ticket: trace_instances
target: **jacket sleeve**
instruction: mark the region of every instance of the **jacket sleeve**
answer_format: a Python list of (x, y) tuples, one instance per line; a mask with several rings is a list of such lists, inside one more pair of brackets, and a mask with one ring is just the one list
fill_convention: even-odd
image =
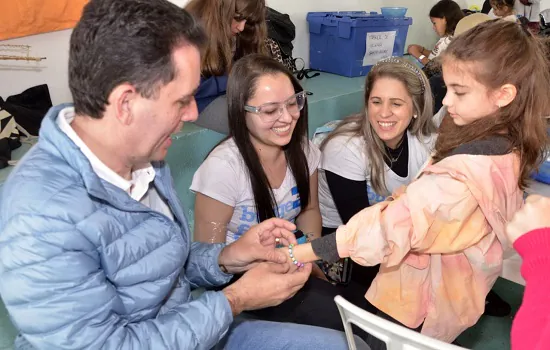
[(222, 76), (214, 76), (207, 78), (202, 78), (198, 89), (195, 95), (195, 98), (197, 102), (199, 113), (203, 111), (206, 106), (216, 98), (219, 96), (226, 94), (226, 90), (228, 78), (227, 74)]
[(219, 341), (228, 329), (233, 320), (229, 303), (222, 292), (206, 292), (198, 299), (175, 307), (156, 317), (134, 322), (119, 316), (119, 310), (124, 307), (121, 300), (125, 295), (109, 282), (101, 265), (97, 247), (82, 234), (75, 225), (58, 218), (18, 215), (10, 220), (3, 229), (0, 241), (0, 293), (15, 326), (36, 349), (210, 349)]
[(464, 182), (447, 174), (425, 174), (399, 193), (394, 194), (394, 198), (362, 210), (347, 223), (338, 229), (336, 235), (339, 257), (350, 257), (361, 265), (374, 265), (385, 262), (389, 267), (400, 264), (410, 251), (422, 254), (434, 253), (443, 254), (461, 251), (475, 244), (491, 231), (477, 202)]
[(216, 287), (228, 283), (233, 275), (223, 273), (220, 269), (218, 262), (219, 254), (226, 244), (213, 244), (197, 242), (193, 242), (191, 246), (190, 253), (186, 264), (185, 273), (187, 278), (194, 288), (201, 287)]

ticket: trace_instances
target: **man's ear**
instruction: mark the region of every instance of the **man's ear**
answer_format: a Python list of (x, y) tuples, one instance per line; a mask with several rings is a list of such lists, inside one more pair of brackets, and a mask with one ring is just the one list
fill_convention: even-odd
[(132, 111), (132, 105), (135, 99), (139, 94), (133, 85), (127, 83), (123, 83), (115, 87), (111, 92), (108, 99), (109, 105), (112, 106), (117, 120), (124, 125), (129, 125), (132, 121), (133, 116)]

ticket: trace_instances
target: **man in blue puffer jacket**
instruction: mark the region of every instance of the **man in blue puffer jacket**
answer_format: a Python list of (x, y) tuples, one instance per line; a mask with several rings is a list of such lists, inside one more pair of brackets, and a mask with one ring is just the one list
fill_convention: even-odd
[[(269, 220), (251, 229), (237, 243), (226, 246), (191, 242), (186, 219), (175, 192), (168, 167), (163, 162), (173, 134), (181, 129), (183, 122), (196, 120), (197, 112), (193, 94), (199, 83), (200, 46), (204, 39), (203, 31), (186, 12), (165, 0), (91, 0), (85, 7), (81, 19), (71, 35), (69, 66), (69, 83), (75, 104), (52, 107), (42, 123), (39, 142), (22, 160), (4, 185), (0, 205), (0, 293), (13, 322), (21, 333), (15, 348), (58, 349), (207, 349), (220, 346), (231, 349), (347, 349), (344, 333), (312, 327), (256, 321), (234, 322), (234, 317), (243, 311), (276, 305), (294, 294), (308, 278), (312, 266), (290, 270), (286, 255), (275, 250), (276, 238), (287, 244), (294, 241), (292, 224), (278, 219)], [(207, 291), (194, 300), (190, 291), (197, 287), (214, 287), (228, 282), (234, 273), (246, 272), (240, 279), (221, 291)]]

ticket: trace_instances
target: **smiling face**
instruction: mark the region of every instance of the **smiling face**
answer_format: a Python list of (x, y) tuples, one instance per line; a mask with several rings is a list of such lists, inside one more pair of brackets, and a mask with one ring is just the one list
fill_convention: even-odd
[(374, 83), (367, 102), (367, 115), (370, 123), (375, 132), (378, 136), (388, 147), (392, 148), (396, 147), (406, 131), (413, 117), (413, 101), (406, 88), (404, 83), (394, 78), (388, 77), (379, 77)]
[[(254, 93), (247, 103), (248, 106), (262, 106), (262, 113), (257, 113), (247, 112), (246, 117), (246, 124), (251, 137), (252, 143), (258, 145), (282, 147), (288, 144), (290, 141), (300, 115), (300, 113), (289, 113), (289, 109), (293, 111), (292, 105), (296, 103), (293, 97), (296, 93), (290, 79), (284, 73), (277, 73), (275, 74), (267, 74), (258, 78)], [(286, 102), (287, 106), (281, 110), (281, 105)]]

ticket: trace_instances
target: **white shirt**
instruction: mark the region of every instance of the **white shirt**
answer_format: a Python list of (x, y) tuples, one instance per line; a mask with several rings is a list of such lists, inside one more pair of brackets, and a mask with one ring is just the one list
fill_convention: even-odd
[(540, 20), (539, 13), (540, 15), (540, 0), (531, 0), (529, 1), (533, 4), (531, 6), (527, 6), (522, 4), (519, 0), (516, 0), (514, 6), (515, 12), (519, 15), (526, 17), (529, 21), (530, 22), (539, 22)]
[(136, 170), (132, 172), (132, 179), (128, 180), (122, 177), (102, 162), (89, 148), (78, 135), (70, 125), (75, 118), (74, 107), (68, 107), (61, 110), (56, 121), (58, 126), (74, 143), (81, 151), (89, 161), (94, 171), (98, 177), (125, 191), (135, 200), (150, 208), (163, 214), (173, 220), (173, 215), (169, 207), (166, 203), (160, 196), (152, 183), (156, 174), (154, 169), (151, 164), (144, 168)]
[[(254, 197), (247, 168), (241, 155), (233, 139), (229, 139), (215, 148), (195, 173), (190, 189), (234, 208), (233, 214), (229, 223), (215, 223), (218, 224), (227, 225), (226, 234), (226, 243), (228, 244), (236, 240), (252, 226), (258, 223)], [(280, 188), (272, 189), (277, 205), (277, 216), (293, 223), (301, 211), (300, 200), (295, 179), (289, 167)], [(309, 147), (305, 150), (310, 176), (317, 170), (320, 159), (320, 152), (316, 146), (309, 142)]]
[[(326, 180), (325, 170), (329, 171), (347, 179), (355, 181), (366, 181), (367, 185), (366, 189), (370, 206), (382, 201), (387, 197), (375, 193), (371, 186), (370, 175), (370, 165), (367, 155), (364, 137), (358, 136), (338, 135), (328, 142), (322, 152), (321, 162), (319, 168), (319, 198), (323, 227), (336, 228), (343, 224), (336, 207)], [(409, 184), (423, 167), (431, 154), (436, 138), (435, 134), (423, 140), (419, 140), (407, 131), (407, 138), (409, 151), (408, 172), (407, 177), (401, 177), (394, 173), (388, 166), (384, 164), (386, 187), (391, 193), (400, 187)]]
[(434, 48), (431, 52), (429, 56), (428, 55), (429, 60), (432, 60), (440, 55), (448, 46), (451, 42), (452, 40), (452, 36), (444, 36), (439, 39), (436, 44)]

